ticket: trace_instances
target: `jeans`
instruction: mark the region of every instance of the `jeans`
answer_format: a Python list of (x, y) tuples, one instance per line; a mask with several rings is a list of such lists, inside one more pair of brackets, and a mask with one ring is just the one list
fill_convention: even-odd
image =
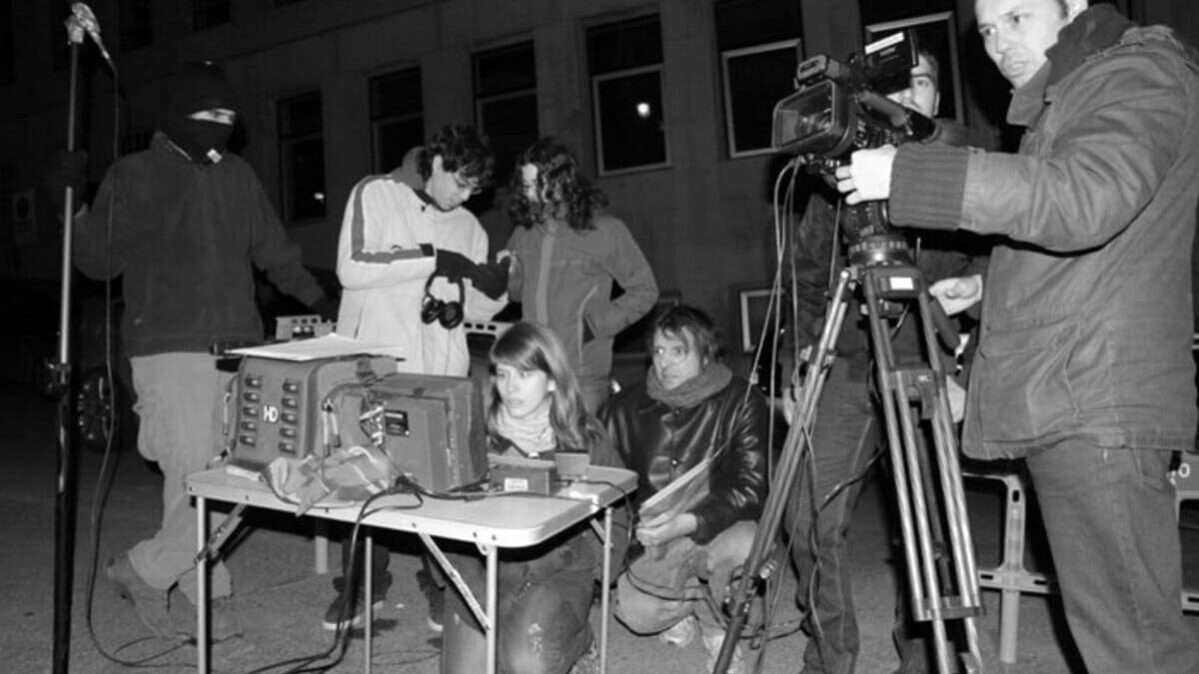
[(720, 605), (734, 573), (748, 557), (756, 530), (756, 522), (740, 521), (723, 531), (707, 544), (698, 545), (689, 537), (681, 537), (661, 546), (655, 546), (633, 561), (617, 579), (615, 616), (632, 631), (639, 634), (652, 634), (663, 631), (690, 615), (695, 615), (701, 624), (710, 628), (720, 624), (712, 608)]
[(1180, 609), (1181, 575), (1180, 538), (1174, 508), (1174, 490), (1166, 475), (1172, 452), (1143, 449), (1114, 449), (1097, 447), (1087, 439), (1073, 436), (1028, 456), (1027, 461), (1043, 519), (1070, 630), (1090, 674), (1122, 673), (1155, 674), (1194, 674), (1199, 671), (1199, 634), (1186, 623)]
[(849, 373), (854, 364), (849, 358), (838, 358), (833, 363), (822, 390), (810, 444), (811, 460), (802, 462), (784, 514), (784, 527), (790, 537), (792, 562), (796, 569), (799, 585), (797, 602), (810, 612), (804, 629), (810, 636), (803, 655), (806, 673), (848, 674), (854, 670), (860, 644), (850, 579), (848, 536), (853, 511), (861, 491), (863, 479), (849, 484), (824, 506), (824, 499), (835, 487), (863, 470), (877, 445), (876, 408), (871, 402), (868, 383)]
[[(531, 549), (501, 550), (499, 559), (497, 600), (497, 672), (509, 674), (566, 674), (593, 642), (589, 619), (600, 550), (599, 541), (589, 527), (573, 529)], [(486, 641), (473, 615), (455, 586), (446, 593), (446, 609), (441, 658), (441, 674), (473, 674), (484, 670)], [(447, 556), (481, 604), (484, 598), (485, 562), (459, 544), (447, 549)]]
[[(187, 598), (195, 603), (196, 516), (185, 487), (185, 476), (203, 470), (220, 451), (222, 439), (220, 433), (225, 386), (233, 375), (216, 370), (216, 360), (208, 354), (179, 352), (131, 358), (133, 384), (138, 399), (134, 407), (140, 419), (138, 447), (143, 457), (158, 464), (163, 474), (163, 514), (160, 528), (153, 537), (139, 542), (129, 550), (128, 556), (135, 571), (151, 587), (168, 591), (176, 582)], [(214, 599), (232, 594), (230, 572), (222, 561), (212, 566), (211, 595)], [(210, 520), (210, 531), (224, 516), (215, 513)]]

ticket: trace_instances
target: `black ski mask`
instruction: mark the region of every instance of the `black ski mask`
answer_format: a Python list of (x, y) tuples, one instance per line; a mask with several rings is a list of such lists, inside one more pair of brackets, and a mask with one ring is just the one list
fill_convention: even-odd
[(191, 119), (189, 115), (196, 112), (221, 108), (235, 110), (232, 89), (221, 68), (209, 62), (186, 64), (172, 82), (169, 103), (163, 119), (162, 129), (173, 142), (187, 153), (192, 160), (200, 164), (214, 163), (222, 157), (233, 130), (233, 125), (210, 121)]

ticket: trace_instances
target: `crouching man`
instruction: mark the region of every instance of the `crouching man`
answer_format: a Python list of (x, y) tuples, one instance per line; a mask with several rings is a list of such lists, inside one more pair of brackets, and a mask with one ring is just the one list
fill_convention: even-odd
[[(732, 576), (748, 556), (766, 493), (768, 403), (756, 389), (718, 360), (718, 334), (710, 317), (693, 307), (680, 306), (669, 309), (656, 320), (651, 339), (652, 364), (644, 384), (623, 391), (608, 402), (600, 414), (626, 466), (638, 473), (639, 520), (634, 530), (635, 542), (627, 569), (618, 577), (616, 615), (633, 633), (658, 634), (661, 641), (685, 648), (699, 633), (709, 655), (709, 671), (725, 636), (720, 617), (710, 608), (721, 604)], [(742, 669), (740, 648), (729, 671)]]

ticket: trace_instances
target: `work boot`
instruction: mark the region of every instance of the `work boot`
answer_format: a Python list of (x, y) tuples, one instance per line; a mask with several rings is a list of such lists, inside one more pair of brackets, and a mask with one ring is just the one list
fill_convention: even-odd
[(169, 639), (177, 638), (175, 624), (169, 613), (168, 591), (151, 587), (137, 574), (130, 561), (127, 554), (122, 554), (109, 560), (104, 569), (105, 575), (115, 586), (121, 596), (131, 602), (140, 621), (156, 636)]

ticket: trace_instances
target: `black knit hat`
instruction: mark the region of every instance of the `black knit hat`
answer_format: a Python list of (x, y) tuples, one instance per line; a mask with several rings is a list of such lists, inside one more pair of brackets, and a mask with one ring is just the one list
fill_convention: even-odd
[(170, 87), (170, 101), (166, 110), (168, 118), (184, 117), (193, 112), (218, 108), (236, 110), (232, 87), (221, 68), (211, 62), (185, 64), (172, 80)]

